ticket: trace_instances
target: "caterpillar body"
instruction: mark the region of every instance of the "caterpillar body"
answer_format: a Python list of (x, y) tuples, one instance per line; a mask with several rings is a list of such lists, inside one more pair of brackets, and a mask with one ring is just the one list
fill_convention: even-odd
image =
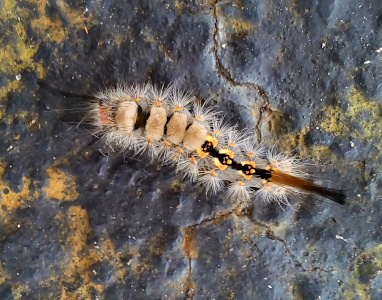
[(266, 151), (264, 147), (258, 144), (254, 134), (241, 131), (236, 125), (232, 126), (224, 122), (219, 113), (205, 103), (202, 105), (195, 102), (192, 96), (173, 85), (157, 88), (150, 84), (126, 86), (122, 85), (90, 95), (68, 93), (50, 88), (45, 82), (39, 81), (40, 87), (49, 89), (51, 93), (85, 100), (89, 102), (88, 110), (84, 118), (90, 125), (90, 131), (114, 151), (124, 153), (129, 151), (136, 155), (146, 152), (150, 159), (175, 166), (176, 173), (180, 173), (203, 186), (207, 192), (216, 193), (228, 184), (227, 196), (237, 201), (246, 201), (259, 198), (265, 201), (275, 201), (280, 204), (289, 205), (289, 198), (296, 194), (315, 194), (344, 205), (346, 196), (343, 191), (331, 189), (315, 184), (304, 170), (303, 165), (298, 158), (276, 153), (272, 150)]

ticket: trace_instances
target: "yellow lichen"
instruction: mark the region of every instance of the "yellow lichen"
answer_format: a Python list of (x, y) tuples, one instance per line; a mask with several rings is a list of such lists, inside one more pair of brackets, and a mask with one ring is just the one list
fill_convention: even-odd
[[(2, 201), (0, 205), (0, 210), (3, 211), (5, 210), (10, 211), (15, 210), (25, 203), (26, 200), (31, 200), (33, 197), (30, 192), (29, 188), (31, 183), (31, 180), (27, 178), (23, 177), (22, 179), (23, 185), (23, 190), (19, 192), (15, 192), (11, 190), (10, 189), (8, 185), (1, 181), (0, 184), (0, 193), (2, 200)], [(3, 192), (6, 188), (7, 192)]]
[(23, 188), (20, 192), (16, 192), (11, 189), (8, 184), (1, 179), (6, 169), (6, 163), (0, 161), (0, 197), (1, 201), (0, 208), (0, 218), (2, 222), (2, 226), (10, 225), (15, 226), (13, 222), (14, 218), (13, 212), (17, 210), (20, 207), (24, 205), (29, 201), (35, 200), (39, 195), (39, 194), (36, 190), (35, 194), (30, 191), (31, 179), (24, 177), (22, 177)]
[(69, 259), (65, 264), (64, 275), (64, 281), (73, 284), (77, 282), (79, 277), (82, 281), (80, 287), (74, 292), (68, 292), (64, 287), (62, 291), (61, 299), (73, 299), (77, 297), (80, 299), (86, 299), (90, 298), (92, 287), (100, 293), (103, 291), (103, 286), (95, 284), (92, 280), (92, 274), (91, 266), (100, 261), (100, 257), (94, 248), (88, 246), (87, 241), (91, 231), (89, 223), (87, 211), (79, 206), (70, 206), (68, 214), (68, 222), (70, 227), (70, 231), (67, 240), (71, 249)]
[(374, 144), (379, 151), (382, 151), (382, 144), (381, 140), (382, 134), (382, 128), (381, 115), (382, 111), (381, 106), (377, 103), (368, 98), (365, 93), (353, 88), (351, 91), (350, 96), (348, 100), (351, 105), (348, 115), (354, 123), (358, 124), (361, 129), (359, 130), (354, 130), (351, 134), (365, 142), (369, 143)]
[(75, 177), (67, 175), (61, 170), (57, 168), (51, 167), (46, 171), (49, 177), (48, 182), (48, 186), (42, 189), (48, 198), (57, 200), (62, 201), (73, 201), (77, 199), (79, 195), (77, 191), (76, 181)]
[[(5, 236), (13, 233), (17, 228), (19, 223), (16, 216), (16, 212), (20, 207), (24, 207), (31, 201), (35, 201), (39, 196), (39, 192), (36, 190), (33, 194), (30, 190), (31, 180), (25, 177), (22, 178), (23, 186), (21, 191), (17, 192), (13, 191), (7, 183), (1, 179), (6, 170), (6, 163), (0, 161), (0, 197), (1, 201), (0, 208), (0, 220), (3, 232)], [(0, 284), (8, 277), (6, 273), (0, 268)]]
[[(61, 18), (56, 18), (48, 17), (46, 11), (48, 0), (39, 1), (37, 7), (39, 14), (31, 10), (28, 5), (19, 5), (17, 1), (9, 0), (3, 0), (0, 12), (0, 19), (7, 20), (8, 27), (2, 28), (5, 36), (12, 36), (11, 40), (7, 38), (0, 49), (0, 72), (6, 74), (12, 74), (12, 76), (21, 75), (28, 69), (37, 71), (41, 77), (45, 77), (46, 71), (42, 63), (35, 61), (35, 56), (41, 44), (37, 43), (27, 35), (28, 26), (31, 25), (32, 30), (39, 34), (42, 39), (55, 42), (60, 44), (64, 42), (70, 32), (77, 30), (88, 30), (85, 22), (91, 26), (91, 13), (88, 18), (84, 16), (83, 10), (70, 8), (64, 1), (59, 1), (58, 4), (62, 12), (66, 13), (66, 18), (71, 22), (69, 27), (65, 29)], [(22, 81), (18, 80), (8, 82), (4, 87), (0, 87), (0, 119), (3, 119), (6, 111), (7, 95), (10, 92), (19, 92), (22, 87)], [(36, 5), (36, 1), (28, 0), (32, 5)], [(15, 116), (10, 116), (8, 121), (12, 120)]]
[(0, 265), (0, 287), (5, 281), (6, 283), (7, 277), (7, 276), (1, 264)]
[(16, 284), (12, 286), (12, 293), (14, 297), (15, 300), (25, 299), (25, 293), (29, 293), (31, 290), (31, 288), (27, 285), (20, 284)]
[(170, 185), (170, 189), (175, 193), (183, 192), (185, 190), (186, 186), (184, 183), (178, 180), (174, 180)]
[(336, 136), (345, 135), (350, 135), (354, 138), (358, 138), (362, 141), (374, 144), (379, 151), (382, 151), (382, 145), (381, 141), (382, 131), (382, 122), (380, 121), (381, 109), (380, 105), (376, 102), (368, 98), (364, 92), (360, 91), (353, 87), (350, 92), (348, 99), (347, 99), (350, 104), (349, 110), (345, 112), (339, 106), (329, 106), (325, 111), (326, 116), (321, 124), (321, 127), (328, 132), (333, 132)]
[[(61, 295), (60, 299), (64, 300), (75, 299), (91, 299), (92, 289), (96, 289), (97, 293), (102, 294), (104, 287), (94, 282), (97, 275), (95, 264), (105, 262), (113, 268), (109, 271), (115, 271), (115, 276), (120, 282), (124, 282), (124, 277), (129, 269), (139, 268), (139, 266), (144, 265), (143, 269), (155, 269), (152, 267), (141, 263), (137, 261), (132, 263), (130, 260), (126, 266), (122, 261), (125, 257), (139, 258), (140, 256), (135, 247), (131, 247), (122, 251), (115, 251), (115, 247), (112, 241), (107, 238), (101, 238), (102, 242), (98, 244), (89, 243), (89, 238), (91, 234), (91, 227), (87, 210), (77, 206), (71, 206), (67, 213), (60, 212), (55, 216), (56, 224), (61, 232), (60, 237), (65, 249), (67, 250), (67, 256), (61, 262), (63, 269), (63, 273), (52, 279), (61, 289)], [(68, 291), (65, 286), (69, 284), (78, 286), (75, 290)], [(44, 282), (40, 282), (41, 287), (52, 283)]]
[(382, 273), (382, 244), (379, 244), (371, 248), (365, 250), (357, 256), (354, 262), (354, 270), (352, 278), (346, 282), (342, 288), (345, 299), (353, 299), (360, 295), (362, 299), (371, 299), (370, 291), (371, 287), (371, 282), (374, 278)]
[(321, 128), (328, 132), (332, 132), (333, 133), (337, 136), (343, 135), (345, 128), (345, 123), (344, 119), (345, 117), (345, 113), (340, 107), (336, 106), (329, 106), (325, 111), (325, 117), (322, 123), (320, 124)]
[(254, 23), (245, 21), (239, 18), (234, 18), (230, 16), (232, 15), (224, 15), (221, 9), (219, 7), (217, 10), (217, 14), (219, 15), (219, 19), (222, 23), (224, 28), (231, 29), (235, 29), (237, 33), (238, 32), (249, 32), (253, 33), (254, 32), (256, 27)]

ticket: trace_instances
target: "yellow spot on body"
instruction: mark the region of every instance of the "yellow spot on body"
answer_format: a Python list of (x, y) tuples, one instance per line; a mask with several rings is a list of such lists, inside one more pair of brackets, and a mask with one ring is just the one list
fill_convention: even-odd
[(211, 175), (216, 177), (217, 175), (217, 173), (213, 170), (211, 170)]
[(234, 147), (236, 147), (236, 144), (234, 143), (229, 143), (229, 146)]
[(201, 148), (197, 149), (197, 152), (202, 159), (206, 158), (209, 154), (208, 152), (204, 152), (203, 149), (204, 148)]
[(253, 161), (244, 161), (240, 163), (242, 164), (242, 166), (246, 165), (250, 165), (252, 168), (256, 168), (256, 163)]
[(221, 136), (222, 135), (220, 131), (214, 131), (214, 135), (215, 134), (219, 136)]
[(234, 158), (235, 154), (232, 150), (226, 149), (222, 149), (218, 152), (221, 154), (226, 154), (232, 159)]
[(191, 158), (192, 162), (192, 163), (197, 164), (197, 161), (195, 157), (193, 157)]
[(161, 107), (162, 106), (162, 102), (155, 102), (154, 105), (156, 107)]
[(211, 142), (214, 149), (215, 147), (216, 149), (216, 145), (217, 146), (219, 142), (218, 139), (217, 139), (212, 136), (208, 135), (206, 138), (207, 142)]
[[(242, 171), (237, 172), (247, 180), (249, 180), (254, 176), (252, 175), (256, 172), (255, 171), (254, 169), (250, 169), (249, 172), (251, 174), (246, 174)], [(243, 165), (241, 166), (249, 165), (253, 168), (257, 167), (256, 166), (255, 162), (251, 161), (244, 161), (240, 163)]]
[(43, 188), (43, 190), (46, 194), (48, 198), (57, 200), (62, 201), (73, 201), (77, 199), (79, 195), (77, 191), (76, 181), (75, 177), (66, 175), (63, 171), (57, 168), (51, 167), (46, 171), (49, 178), (48, 183), (48, 187)]
[(166, 140), (164, 140), (165, 147), (166, 146), (171, 146), (171, 143)]
[(199, 121), (204, 121), (204, 118), (201, 116), (196, 116), (195, 119)]
[(176, 111), (182, 111), (183, 110), (182, 107), (178, 106), (173, 109)]
[(243, 176), (246, 180), (248, 180), (252, 179), (253, 175), (247, 175), (242, 172), (243, 171), (238, 171), (239, 175)]
[(262, 182), (264, 185), (268, 183), (268, 181), (264, 179), (263, 178)]
[(271, 170), (273, 168), (271, 166), (267, 165), (266, 168), (266, 170)]
[(219, 168), (219, 169), (223, 171), (227, 169), (228, 167), (228, 166), (221, 163), (218, 158), (215, 158), (214, 161), (215, 166)]
[(150, 146), (152, 144), (154, 140), (151, 138), (147, 138), (147, 142)]
[(238, 181), (238, 184), (241, 186), (245, 186), (245, 185), (242, 181)]
[(180, 147), (178, 147), (177, 151), (182, 154), (184, 153), (184, 150)]
[(134, 101), (137, 102), (141, 101), (142, 100), (138, 97), (139, 98), (135, 98)]
[(250, 157), (254, 157), (256, 156), (252, 153), (250, 153), (246, 156)]

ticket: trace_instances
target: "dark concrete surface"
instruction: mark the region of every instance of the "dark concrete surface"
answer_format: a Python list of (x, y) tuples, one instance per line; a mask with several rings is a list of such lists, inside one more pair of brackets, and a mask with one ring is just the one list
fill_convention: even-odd
[[(0, 262), (0, 299), (374, 299), (382, 299), (381, 136), (382, 72), (382, 2), (378, 0), (261, 1), (22, 1), (2, 0), (0, 4)], [(43, 79), (55, 87), (73, 92), (88, 93), (123, 82), (130, 84), (150, 81), (158, 85), (176, 81), (200, 99), (211, 99), (232, 123), (239, 122), (240, 127), (255, 131), (263, 143), (286, 152), (291, 151), (316, 163), (315, 175), (325, 186), (346, 189), (348, 196), (346, 206), (338, 206), (325, 200), (308, 198), (292, 201), (293, 208), (255, 202), (252, 207), (244, 209), (226, 199), (224, 192), (216, 196), (205, 196), (204, 192), (186, 180), (181, 180), (170, 168), (148, 164), (145, 158), (107, 157), (97, 150), (102, 148), (80, 123), (84, 106), (78, 100), (52, 96), (38, 88), (37, 79)]]

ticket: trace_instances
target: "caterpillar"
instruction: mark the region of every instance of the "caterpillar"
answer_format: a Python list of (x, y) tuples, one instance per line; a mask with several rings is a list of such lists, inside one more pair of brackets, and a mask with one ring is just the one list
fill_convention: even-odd
[(317, 195), (343, 205), (347, 195), (341, 190), (334, 190), (314, 183), (304, 169), (304, 165), (300, 159), (270, 150), (266, 150), (262, 145), (258, 144), (255, 135), (238, 129), (238, 126), (225, 123), (220, 113), (215, 111), (211, 105), (196, 103), (191, 94), (180, 89), (175, 85), (156, 87), (150, 84), (119, 85), (113, 88), (97, 92), (93, 95), (77, 94), (54, 89), (43, 81), (37, 81), (41, 88), (48, 89), (51, 94), (81, 99), (88, 102), (88, 108), (84, 118), (90, 126), (90, 132), (114, 151), (122, 153), (131, 152), (135, 155), (146, 153), (152, 161), (156, 161), (173, 166), (176, 172), (203, 186), (207, 193), (215, 194), (228, 185), (227, 196), (237, 201), (249, 201), (253, 199), (261, 199), (267, 202), (276, 202), (280, 205), (290, 205), (289, 199), (296, 195)]

